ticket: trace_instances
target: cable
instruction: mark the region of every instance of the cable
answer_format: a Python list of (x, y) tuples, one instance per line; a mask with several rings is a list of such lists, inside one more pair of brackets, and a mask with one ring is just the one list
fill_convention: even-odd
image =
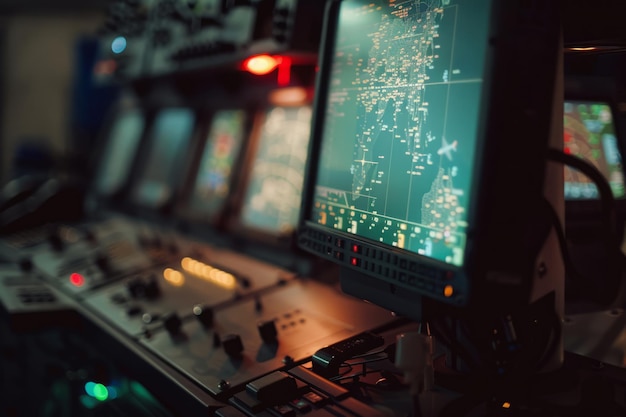
[[(621, 284), (623, 266), (625, 257), (620, 248), (622, 232), (618, 230), (616, 203), (610, 185), (603, 175), (592, 165), (583, 159), (572, 155), (567, 154), (560, 150), (549, 148), (547, 156), (548, 160), (569, 166), (579, 171), (593, 181), (599, 191), (604, 229), (603, 234), (606, 246), (608, 265), (607, 270), (615, 272), (605, 277), (603, 281), (604, 286), (601, 291), (595, 294), (594, 301), (607, 306), (611, 304), (618, 297)], [(576, 271), (568, 250), (566, 237), (559, 220), (552, 207), (550, 213), (552, 217), (552, 222), (556, 230), (563, 259), (568, 276), (572, 279), (576, 289), (587, 294), (584, 276)], [(599, 285), (594, 285), (593, 289), (597, 289)]]

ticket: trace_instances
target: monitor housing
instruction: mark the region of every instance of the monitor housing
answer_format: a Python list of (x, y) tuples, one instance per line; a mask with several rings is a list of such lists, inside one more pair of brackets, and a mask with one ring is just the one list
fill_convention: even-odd
[(298, 237), (299, 247), (340, 265), (342, 290), (416, 320), (438, 314), (468, 319), (509, 314), (544, 299), (557, 313), (563, 310), (563, 269), (546, 198), (558, 214), (562, 207), (562, 167), (547, 166), (546, 157), (548, 146), (562, 147), (562, 71), (560, 27), (556, 2), (468, 0), (397, 3), (393, 1), (333, 0), (328, 2), (316, 92), (310, 152)]

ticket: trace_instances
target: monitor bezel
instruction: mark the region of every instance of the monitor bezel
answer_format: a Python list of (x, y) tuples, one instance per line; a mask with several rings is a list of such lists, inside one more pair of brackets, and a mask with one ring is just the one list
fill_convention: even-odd
[[(327, 7), (314, 107), (311, 144), (305, 181), (298, 239), (299, 248), (340, 264), (349, 287), (348, 291), (379, 304), (384, 297), (383, 306), (402, 314), (415, 315), (415, 304), (424, 297), (458, 308), (489, 302), (493, 309), (507, 309), (514, 305), (528, 305), (535, 275), (535, 255), (539, 252), (549, 230), (543, 204), (543, 191), (547, 149), (550, 139), (555, 85), (559, 54), (560, 28), (556, 2), (546, 2), (546, 15), (533, 22), (524, 20), (523, 5), (515, 2), (493, 2), (492, 11), (482, 107), (479, 134), (480, 145), (488, 154), (476, 153), (478, 171), (471, 186), (473, 198), (468, 211), (468, 219), (474, 220), (467, 229), (467, 243), (463, 267), (458, 267), (356, 236), (319, 225), (310, 219), (317, 168), (313, 162), (319, 157), (327, 96), (326, 89), (330, 79), (329, 72), (340, 0), (329, 0)], [(515, 172), (514, 185), (523, 190), (522, 195), (532, 196), (532, 201), (526, 201), (508, 190), (502, 198), (514, 204), (512, 213), (502, 214), (502, 202), (489, 206), (485, 202), (494, 200), (506, 184), (500, 176), (506, 166), (521, 168), (525, 175)], [(536, 139), (520, 158), (510, 152), (512, 147), (497, 141), (506, 131), (506, 122), (519, 122), (513, 115), (517, 112), (527, 123), (511, 133), (517, 138), (530, 137)], [(540, 59), (542, 70), (534, 68), (521, 57)], [(505, 228), (521, 236), (517, 242), (503, 233)], [(537, 166), (534, 170), (524, 169), (523, 159)], [(521, 99), (510, 106), (507, 99), (516, 95)], [(507, 251), (497, 242), (502, 239), (511, 246)], [(531, 86), (524, 77), (537, 76)], [(511, 72), (521, 83), (510, 83)], [(445, 294), (450, 284), (455, 292), (450, 296)], [(496, 163), (497, 167), (482, 163), (482, 159)], [(406, 305), (394, 305), (405, 297)], [(528, 227), (539, 222), (541, 226), (535, 229)], [(363, 280), (363, 288), (359, 289), (359, 280)]]

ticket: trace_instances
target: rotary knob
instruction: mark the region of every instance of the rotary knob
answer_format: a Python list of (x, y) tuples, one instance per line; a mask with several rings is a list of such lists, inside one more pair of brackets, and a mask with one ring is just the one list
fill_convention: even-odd
[(269, 320), (258, 323), (258, 330), (262, 340), (268, 344), (277, 344), (277, 331), (276, 326), (274, 320)]
[(241, 358), (244, 349), (242, 341), (240, 336), (236, 334), (229, 334), (222, 339), (221, 343), (227, 355), (232, 358)]
[(174, 312), (167, 315), (163, 318), (163, 325), (167, 332), (173, 337), (178, 335), (181, 333), (182, 321), (175, 311)]

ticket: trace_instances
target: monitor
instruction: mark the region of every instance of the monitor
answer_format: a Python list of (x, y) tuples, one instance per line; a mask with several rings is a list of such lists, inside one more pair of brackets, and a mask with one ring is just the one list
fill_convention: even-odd
[(142, 157), (141, 165), (136, 175), (136, 181), (133, 185), (130, 198), (131, 202), (139, 206), (154, 209), (161, 208), (173, 199), (176, 184), (184, 170), (181, 168), (185, 162), (190, 142), (194, 131), (195, 119), (195, 113), (191, 108), (176, 107), (161, 109), (156, 115), (147, 137), (145, 153)]
[(224, 109), (216, 112), (212, 117), (191, 193), (188, 202), (188, 210), (196, 216), (211, 222), (223, 211), (228, 200), (231, 195), (234, 178), (237, 172), (237, 165), (247, 133), (246, 124), (247, 116), (245, 111), (240, 109)]
[(132, 108), (119, 111), (115, 116), (108, 131), (94, 181), (94, 189), (96, 194), (102, 197), (109, 197), (118, 193), (127, 183), (144, 131), (146, 117), (142, 109)]
[[(565, 100), (564, 105), (564, 152), (582, 158), (598, 169), (609, 183), (615, 199), (622, 200), (626, 197), (622, 159), (617, 137), (615, 120), (611, 105), (606, 101), (572, 100)], [(566, 200), (574, 201), (583, 200), (597, 200), (599, 196), (597, 188), (589, 178), (575, 169), (565, 166), (564, 171), (564, 191)]]
[(427, 305), (466, 317), (507, 312), (546, 298), (559, 297), (563, 279), (552, 265), (560, 263), (546, 247), (552, 226), (544, 195), (547, 167), (546, 156), (550, 141), (562, 144), (561, 121), (562, 102), (555, 106), (561, 50), (557, 6), (554, 1), (538, 2), (483, 0), (396, 1), (392, 0), (336, 0), (328, 3), (312, 128), (311, 146), (298, 237), (299, 247), (340, 265), (340, 282), (344, 291), (420, 321)]
[(275, 236), (288, 235), (294, 232), (298, 223), (305, 166), (307, 158), (311, 121), (311, 107), (307, 105), (298, 106), (277, 106), (267, 109), (260, 119), (256, 149), (243, 195), (239, 223), (247, 230)]

